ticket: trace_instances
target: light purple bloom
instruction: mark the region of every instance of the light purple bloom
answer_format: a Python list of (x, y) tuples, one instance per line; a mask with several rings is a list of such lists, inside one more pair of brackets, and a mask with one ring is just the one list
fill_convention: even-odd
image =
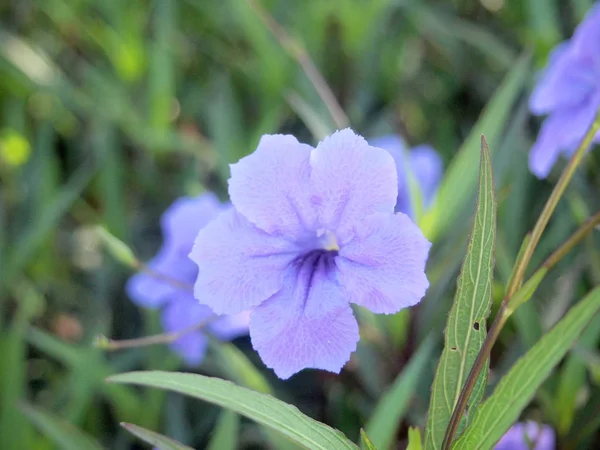
[[(530, 110), (537, 115), (548, 115), (543, 124), (537, 140), (531, 150), (529, 160), (530, 170), (540, 178), (545, 178), (560, 155), (570, 156), (576, 149), (600, 107), (600, 4), (596, 4), (581, 23), (572, 38), (556, 47), (550, 56), (548, 64), (537, 85), (530, 99)], [(600, 132), (595, 138), (595, 142), (600, 142)]]
[[(177, 332), (213, 318), (214, 314), (209, 307), (198, 303), (190, 290), (185, 289), (185, 285), (191, 286), (196, 279), (198, 268), (188, 257), (198, 231), (225, 209), (213, 194), (204, 194), (194, 198), (186, 197), (178, 199), (163, 214), (161, 221), (164, 242), (156, 257), (147, 264), (152, 271), (183, 283), (180, 288), (153, 274), (141, 272), (130, 278), (126, 287), (129, 296), (138, 305), (151, 308), (162, 307), (162, 323), (166, 332)], [(201, 331), (194, 331), (186, 334), (172, 344), (172, 348), (183, 357), (187, 364), (194, 365), (200, 363), (204, 356), (207, 344), (206, 338)], [(229, 340), (248, 332), (249, 313), (245, 312), (234, 316), (223, 316), (210, 323), (206, 328), (221, 339)]]
[(552, 428), (547, 425), (541, 425), (533, 421), (529, 421), (524, 423), (518, 423), (512, 426), (497, 444), (494, 450), (555, 450), (555, 434)]
[(300, 143), (291, 135), (264, 135), (255, 152), (231, 166), (229, 192), (234, 208), (223, 213), (199, 232), (191, 257), (198, 265), (199, 273), (195, 288), (197, 298), (219, 314), (232, 314), (251, 308), (250, 331), (252, 343), (264, 362), (284, 379), (305, 368), (318, 368), (338, 373), (356, 348), (360, 332), (349, 303), (355, 303), (377, 313), (393, 313), (419, 302), (429, 285), (424, 270), (430, 245), (416, 225), (404, 214), (394, 212), (398, 190), (396, 169), (393, 158), (384, 150), (369, 146), (365, 140), (348, 129), (335, 133), (318, 144), (316, 148)]
[(414, 219), (416, 209), (411, 200), (411, 194), (409, 186), (409, 175), (413, 177), (420, 191), (422, 204), (417, 206), (421, 210), (426, 209), (433, 201), (443, 174), (443, 163), (437, 152), (430, 145), (420, 145), (408, 150), (402, 138), (396, 135), (389, 135), (370, 140), (370, 145), (387, 150), (393, 157), (396, 163), (398, 179), (398, 193), (396, 211), (405, 213)]

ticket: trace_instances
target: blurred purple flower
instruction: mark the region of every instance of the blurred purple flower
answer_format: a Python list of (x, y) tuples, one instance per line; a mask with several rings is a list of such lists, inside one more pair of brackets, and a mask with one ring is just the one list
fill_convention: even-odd
[(387, 150), (393, 157), (396, 163), (398, 179), (398, 194), (396, 206), (396, 211), (405, 213), (414, 219), (415, 213), (415, 208), (411, 201), (411, 195), (409, 187), (409, 174), (413, 177), (420, 190), (422, 203), (418, 208), (422, 210), (427, 208), (434, 199), (443, 174), (443, 163), (437, 152), (430, 145), (420, 145), (407, 151), (405, 143), (402, 138), (396, 135), (388, 135), (370, 140), (370, 145)]
[(555, 450), (555, 435), (553, 429), (547, 425), (540, 425), (532, 420), (524, 423), (518, 423), (512, 426), (497, 444), (494, 450)]
[[(539, 178), (545, 178), (560, 155), (570, 156), (576, 149), (600, 106), (600, 4), (596, 4), (586, 16), (583, 22), (579, 25), (572, 38), (556, 47), (551, 54), (548, 63), (530, 99), (530, 110), (537, 115), (549, 115), (544, 121), (537, 139), (531, 150), (529, 158), (530, 170)], [(595, 138), (595, 142), (600, 142), (600, 132)]]
[(424, 270), (430, 245), (416, 225), (404, 213), (393, 214), (398, 190), (395, 163), (388, 152), (368, 145), (362, 137), (347, 129), (335, 133), (318, 144), (316, 148), (300, 143), (291, 135), (264, 135), (255, 152), (231, 166), (229, 192), (234, 206), (200, 231), (190, 257), (198, 264), (199, 272), (195, 287), (196, 297), (219, 314), (253, 309), (250, 320), (250, 333), (253, 345), (265, 363), (284, 379), (305, 368), (318, 368), (338, 373), (354, 351), (359, 338), (358, 326), (349, 303), (355, 303), (377, 313), (393, 313), (419, 302), (429, 285)]
[[(161, 225), (164, 242), (156, 257), (148, 263), (149, 269), (157, 274), (141, 272), (131, 277), (126, 286), (127, 293), (136, 304), (150, 308), (162, 308), (162, 323), (166, 332), (177, 332), (193, 326), (201, 322), (209, 320), (215, 315), (209, 307), (198, 303), (191, 292), (184, 287), (180, 288), (160, 278), (162, 274), (170, 279), (179, 281), (190, 286), (195, 281), (198, 269), (188, 256), (198, 231), (225, 209), (213, 194), (207, 193), (194, 198), (186, 197), (178, 199), (166, 210), (161, 219)], [(195, 365), (200, 363), (205, 353), (207, 341), (202, 332), (196, 331), (186, 334), (172, 344), (172, 348), (183, 357), (187, 364)], [(234, 316), (222, 316), (206, 327), (219, 338), (229, 340), (248, 332), (249, 313), (245, 312)]]

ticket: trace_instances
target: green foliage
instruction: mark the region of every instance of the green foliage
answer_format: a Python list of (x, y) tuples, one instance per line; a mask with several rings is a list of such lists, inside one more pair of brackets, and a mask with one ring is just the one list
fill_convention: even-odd
[(162, 372), (134, 372), (116, 375), (109, 378), (109, 382), (141, 385), (164, 389), (190, 396), (207, 401), (228, 409), (274, 429), (294, 441), (311, 449), (354, 449), (358, 448), (340, 432), (331, 428), (304, 415), (296, 408), (270, 396), (237, 386), (230, 382), (214, 378), (191, 374)]
[[(433, 385), (425, 436), (425, 449), (440, 449), (446, 429), (462, 388), (486, 337), (486, 319), (490, 312), (494, 266), (494, 250), (496, 234), (496, 205), (490, 152), (485, 141), (482, 137), (478, 198), (475, 216), (466, 254), (457, 283), (456, 295), (449, 315), (445, 333), (445, 345), (441, 356)], [(487, 377), (487, 366), (482, 371), (468, 403), (471, 414), (475, 411), (485, 388)]]
[[(121, 423), (121, 426), (128, 431), (142, 440), (161, 450), (192, 450), (190, 447), (183, 445), (167, 437), (130, 423)], [(222, 447), (226, 450), (228, 447)]]
[(48, 437), (55, 443), (57, 447), (63, 450), (102, 450), (102, 447), (90, 436), (78, 429), (68, 422), (57, 418), (51, 414), (38, 409), (26, 404), (21, 404), (19, 408), (22, 412), (42, 433)]
[[(244, 420), (239, 414), (161, 390), (105, 383), (106, 376), (136, 370), (197, 371), (276, 398), (297, 408), (290, 433), (300, 424), (338, 436), (333, 427), (358, 443), (362, 427), (375, 447), (421, 449), (421, 434), (414, 426), (424, 426), (438, 354), (467, 237), (476, 193), (480, 133), (485, 133), (492, 150), (499, 207), (493, 311), (499, 306), (524, 235), (530, 230), (564, 163), (543, 182), (532, 176), (527, 167), (528, 152), (540, 128), (527, 109), (535, 72), (543, 67), (554, 44), (569, 37), (592, 4), (592, 0), (501, 2), (482, 1), (318, 0), (161, 0), (142, 2), (75, 0), (34, 0), (26, 2), (0, 2), (0, 362), (0, 449), (85, 448), (81, 441), (113, 450), (130, 450), (136, 439), (119, 422), (153, 439), (167, 436), (196, 448), (268, 448), (287, 450), (304, 447), (265, 425)], [(208, 354), (200, 367), (186, 367), (165, 344), (111, 351), (95, 347), (96, 337), (134, 339), (163, 332), (157, 313), (134, 306), (124, 291), (124, 283), (140, 263), (150, 259), (160, 244), (160, 214), (178, 197), (211, 190), (226, 201), (229, 164), (251, 152), (264, 133), (291, 133), (311, 144), (336, 129), (341, 117), (368, 139), (396, 132), (411, 146), (430, 142), (444, 159), (445, 175), (436, 200), (415, 213), (415, 220), (434, 243), (426, 269), (431, 286), (420, 305), (389, 317), (357, 309), (362, 341), (340, 377), (308, 370), (282, 383), (259, 360), (248, 337), (227, 344), (211, 340)], [(600, 247), (596, 231), (549, 273), (537, 271), (510, 302), (515, 311), (493, 348), (490, 390), (571, 306), (600, 282)], [(566, 358), (527, 399), (527, 410), (511, 421), (532, 417), (552, 425), (566, 448), (581, 449), (598, 447), (598, 315)], [(597, 208), (599, 152), (591, 151), (562, 199), (534, 255), (528, 275)], [(336, 112), (322, 90), (331, 92), (343, 110)], [(279, 24), (283, 33), (273, 33), (271, 20)]]
[(366, 425), (366, 432), (376, 447), (382, 449), (387, 449), (391, 447), (398, 428), (406, 412), (413, 393), (428, 361), (430, 360), (433, 350), (433, 340), (430, 338), (422, 344), (421, 348), (414, 354), (409, 364), (398, 376), (390, 388), (381, 396)]
[(491, 448), (503, 435), (519, 416), (539, 387), (573, 344), (596, 314), (600, 311), (600, 288), (596, 288), (568, 312), (566, 316), (548, 333), (544, 335), (536, 345), (519, 360), (502, 380), (491, 395), (477, 410), (472, 422), (453, 448), (466, 450)]

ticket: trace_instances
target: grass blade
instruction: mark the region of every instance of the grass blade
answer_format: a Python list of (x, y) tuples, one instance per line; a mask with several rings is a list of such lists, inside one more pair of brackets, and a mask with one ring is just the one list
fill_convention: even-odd
[(208, 446), (206, 450), (236, 450), (238, 447), (238, 439), (240, 424), (239, 416), (234, 412), (227, 410), (223, 410)]
[(447, 227), (451, 226), (460, 214), (464, 212), (467, 205), (471, 198), (477, 182), (478, 168), (476, 163), (479, 146), (480, 134), (484, 133), (492, 148), (498, 147), (500, 135), (509, 116), (511, 110), (528, 77), (529, 58), (522, 57), (507, 76), (489, 103), (449, 166), (441, 183), (435, 202), (422, 219), (421, 224), (424, 233), (430, 240), (434, 241), (444, 232)]
[(121, 426), (135, 436), (144, 441), (161, 450), (193, 450), (193, 449), (165, 436), (136, 425), (128, 423), (121, 423)]
[(375, 447), (382, 449), (390, 449), (403, 416), (406, 413), (409, 403), (426, 365), (430, 360), (434, 345), (433, 340), (429, 339), (425, 341), (417, 352), (411, 359), (408, 365), (398, 376), (391, 387), (381, 398), (376, 406), (372, 415), (365, 428), (367, 433)]
[(102, 450), (102, 447), (91, 437), (68, 422), (58, 418), (48, 413), (27, 404), (21, 404), (19, 408), (41, 432), (53, 441), (57, 447), (63, 450)]

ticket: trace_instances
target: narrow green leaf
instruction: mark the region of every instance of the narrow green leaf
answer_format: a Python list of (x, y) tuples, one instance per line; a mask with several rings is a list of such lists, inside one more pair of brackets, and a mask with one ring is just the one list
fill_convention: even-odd
[(163, 450), (193, 450), (193, 449), (165, 436), (136, 425), (128, 423), (121, 423), (121, 426), (132, 434), (156, 448)]
[(78, 198), (91, 180), (97, 169), (95, 165), (89, 163), (81, 166), (71, 177), (64, 187), (56, 196), (53, 202), (48, 205), (38, 219), (30, 224), (27, 229), (22, 232), (19, 240), (12, 246), (13, 251), (9, 253), (6, 263), (0, 273), (0, 295), (8, 282), (13, 279), (27, 264), (35, 254), (39, 247), (43, 244), (47, 234), (56, 228), (58, 222)]
[[(586, 360), (576, 353), (571, 353), (566, 359), (560, 371), (559, 381), (554, 400), (554, 410), (557, 416), (557, 422), (556, 427), (559, 435), (565, 436), (572, 427), (577, 403), (578, 395), (586, 382), (586, 377), (587, 367)], [(588, 327), (582, 335), (578, 343), (578, 348), (592, 351), (597, 348), (598, 342), (600, 339), (600, 317), (597, 317)]]
[(533, 294), (545, 276), (548, 271), (546, 268), (542, 267), (536, 271), (518, 291), (509, 299), (507, 307), (507, 311), (511, 312), (517, 309), (521, 305), (530, 299)]
[(369, 450), (377, 450), (377, 448), (369, 438), (367, 434), (364, 429), (361, 428), (360, 431), (362, 445), (364, 449)]
[(155, 136), (162, 140), (167, 134), (172, 118), (173, 102), (175, 91), (174, 58), (173, 52), (174, 44), (174, 37), (177, 27), (177, 16), (178, 2), (170, 0), (156, 2), (156, 8), (153, 22), (155, 35), (151, 45), (151, 51), (149, 73), (149, 121)]
[(252, 390), (267, 394), (272, 394), (272, 389), (268, 382), (264, 377), (241, 350), (231, 343), (216, 341), (210, 341), (210, 348), (220, 369), (233, 381), (237, 384), (248, 388)]
[[(266, 379), (241, 350), (231, 343), (216, 341), (210, 341), (210, 347), (217, 364), (229, 378), (237, 384), (258, 392), (268, 394), (272, 394), (273, 390)], [(278, 450), (296, 450), (300, 447), (296, 444), (275, 431), (268, 427), (262, 427), (262, 431), (272, 447)]]
[(420, 224), (425, 235), (431, 240), (435, 241), (465, 210), (471, 200), (477, 181), (478, 168), (476, 163), (481, 132), (485, 135), (492, 149), (499, 147), (499, 140), (512, 108), (528, 77), (529, 58), (523, 56), (515, 65), (486, 107), (484, 111), (449, 166), (441, 183), (439, 191), (434, 204), (423, 217)]
[(31, 421), (40, 431), (55, 443), (57, 447), (63, 450), (102, 450), (102, 448), (93, 438), (69, 423), (37, 408), (26, 404), (21, 404), (19, 408)]
[(518, 418), (537, 390), (546, 379), (600, 309), (600, 287), (597, 287), (565, 315), (552, 330), (541, 338), (535, 346), (516, 363), (498, 385), (491, 396), (476, 411), (473, 421), (453, 447), (454, 450), (472, 450), (492, 448)]
[(417, 428), (410, 427), (408, 431), (408, 445), (406, 450), (422, 450), (422, 446), (421, 433), (419, 429)]
[(365, 428), (372, 441), (377, 448), (386, 449), (390, 448), (392, 444), (403, 417), (407, 410), (410, 401), (426, 365), (430, 361), (434, 346), (434, 341), (430, 337), (422, 345), (406, 367), (398, 376), (388, 391), (383, 394)]
[[(454, 301), (450, 311), (445, 332), (445, 344), (433, 384), (425, 437), (425, 449), (437, 449), (441, 447), (446, 429), (465, 381), (482, 346), (486, 336), (486, 320), (490, 311), (492, 292), (496, 219), (496, 210), (490, 152), (482, 137), (479, 190), (475, 216), (466, 254), (457, 283), (457, 289)], [(476, 384), (468, 404), (469, 411), (473, 411), (483, 394), (486, 382), (487, 368), (486, 363)]]
[(146, 372), (131, 372), (110, 377), (106, 380), (110, 382), (142, 385), (164, 389), (201, 399), (231, 410), (262, 424), (278, 431), (292, 440), (310, 449), (321, 449), (326, 450), (349, 449), (356, 450), (357, 446), (347, 438), (339, 431), (306, 416), (292, 405), (287, 404), (268, 395), (259, 393), (237, 386), (231, 382), (195, 374), (154, 371)]
[(207, 450), (236, 450), (238, 446), (239, 424), (240, 426), (239, 415), (229, 410), (222, 410), (220, 417), (211, 439), (207, 447)]
[(31, 438), (34, 431), (23, 416), (16, 408), (18, 402), (27, 395), (27, 348), (24, 336), (26, 323), (20, 317), (8, 327), (6, 331), (0, 335), (0, 352), (2, 359), (0, 366), (0, 448), (7, 449), (23, 446), (27, 449), (31, 444)]

